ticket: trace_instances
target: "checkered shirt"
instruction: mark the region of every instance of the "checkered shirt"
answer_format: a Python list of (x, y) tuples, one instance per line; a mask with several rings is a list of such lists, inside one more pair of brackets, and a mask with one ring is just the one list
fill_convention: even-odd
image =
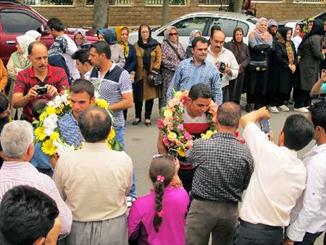
[(195, 167), (197, 167), (194, 176), (192, 188), (192, 193), (201, 198), (212, 201), (223, 202), (240, 202), (243, 191), (247, 188), (253, 169), (253, 160), (248, 147), (244, 144), (241, 144), (236, 137), (228, 133), (216, 133), (210, 140), (199, 139), (195, 141), (192, 149), (187, 152), (187, 160)]
[(77, 147), (81, 145), (81, 143), (85, 141), (80, 131), (77, 120), (73, 117), (72, 112), (69, 112), (64, 115), (58, 122), (58, 127), (60, 134), (62, 140), (66, 143), (70, 145), (75, 145), (73, 146)]

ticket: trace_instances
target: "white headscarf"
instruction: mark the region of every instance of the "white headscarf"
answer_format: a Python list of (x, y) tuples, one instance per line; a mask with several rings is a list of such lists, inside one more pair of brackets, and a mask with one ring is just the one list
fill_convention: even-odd
[(32, 40), (35, 41), (42, 36), (41, 35), (39, 32), (38, 32), (34, 30), (30, 30), (28, 31), (24, 34), (24, 35), (28, 37)]

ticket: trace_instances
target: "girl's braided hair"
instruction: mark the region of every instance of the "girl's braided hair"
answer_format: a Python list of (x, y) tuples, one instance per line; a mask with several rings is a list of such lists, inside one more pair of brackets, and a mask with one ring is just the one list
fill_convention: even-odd
[(163, 214), (163, 209), (162, 205), (163, 201), (164, 188), (168, 186), (171, 182), (174, 176), (175, 172), (175, 159), (173, 156), (166, 154), (162, 155), (159, 155), (153, 158), (149, 171), (150, 177), (153, 183), (155, 194), (155, 215), (153, 220), (153, 224), (157, 233), (159, 230), (159, 228), (162, 222)]

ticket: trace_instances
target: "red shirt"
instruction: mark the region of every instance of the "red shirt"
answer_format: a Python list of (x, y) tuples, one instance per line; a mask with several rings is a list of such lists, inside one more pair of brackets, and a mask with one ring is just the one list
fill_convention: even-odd
[[(15, 82), (14, 93), (23, 93), (25, 96), (31, 88), (35, 85), (45, 86), (45, 84), (49, 84), (57, 88), (58, 92), (60, 92), (65, 89), (69, 89), (69, 84), (68, 79), (65, 72), (63, 68), (48, 65), (48, 73), (43, 82), (35, 76), (34, 71), (32, 67), (30, 67), (18, 73), (17, 78)], [(32, 122), (33, 118), (32, 113), (33, 104), (40, 99), (44, 99), (48, 101), (53, 99), (46, 94), (44, 95), (39, 95), (36, 99), (32, 100), (23, 108), (23, 112), (26, 117), (28, 121)]]

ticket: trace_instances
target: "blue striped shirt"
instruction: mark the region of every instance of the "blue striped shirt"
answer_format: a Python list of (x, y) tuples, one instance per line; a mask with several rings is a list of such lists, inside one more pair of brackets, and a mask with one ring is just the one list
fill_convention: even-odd
[(215, 66), (209, 62), (205, 61), (200, 66), (196, 66), (192, 57), (181, 62), (176, 71), (167, 92), (167, 97), (168, 99), (172, 98), (173, 93), (173, 89), (176, 91), (190, 90), (190, 89), (194, 84), (203, 83), (209, 85), (211, 89), (214, 101), (219, 105), (222, 103), (222, 87), (219, 72)]

